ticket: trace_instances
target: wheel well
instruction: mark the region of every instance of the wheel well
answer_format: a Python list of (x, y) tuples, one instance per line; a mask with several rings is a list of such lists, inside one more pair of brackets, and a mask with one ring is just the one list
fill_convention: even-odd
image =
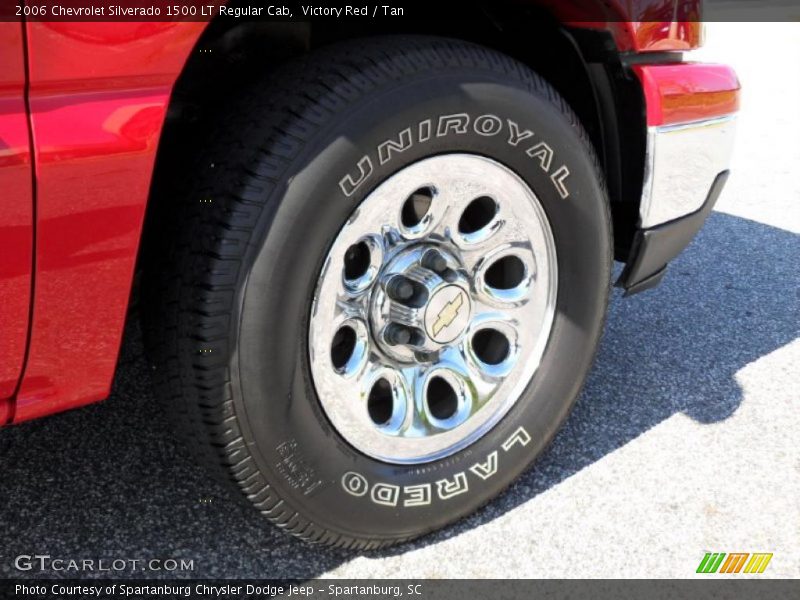
[(396, 27), (393, 21), (365, 21), (365, 26), (356, 21), (274, 22), (234, 22), (219, 19), (210, 23), (197, 43), (175, 86), (160, 143), (142, 248), (145, 253), (162, 207), (158, 206), (165, 184), (184, 173), (190, 177), (191, 160), (185, 149), (196, 147), (218, 107), (256, 72), (269, 69), (293, 57), (340, 40), (387, 34), (425, 34), (449, 37), (470, 41), (504, 52), (529, 66), (553, 85), (575, 112), (589, 135), (606, 177), (611, 202), (615, 244), (615, 258), (622, 261), (627, 257), (637, 222), (643, 180), (646, 129), (644, 100), (638, 82), (622, 64), (611, 35), (604, 31), (564, 27), (548, 14), (533, 7), (479, 7), (472, 3), (465, 3), (460, 18), (449, 21), (417, 22)]

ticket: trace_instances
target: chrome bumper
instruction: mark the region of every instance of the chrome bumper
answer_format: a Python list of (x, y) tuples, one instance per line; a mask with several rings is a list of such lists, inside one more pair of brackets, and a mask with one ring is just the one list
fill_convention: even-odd
[(640, 229), (648, 229), (680, 218), (700, 210), (708, 197), (712, 184), (720, 173), (728, 169), (734, 139), (736, 120), (735, 114), (724, 117), (684, 124), (652, 127), (648, 128), (645, 180), (640, 208)]
[(677, 125), (649, 127), (644, 190), (640, 208), (640, 220), (625, 268), (616, 284), (626, 290), (626, 295), (638, 293), (658, 285), (665, 273), (667, 266), (691, 241), (700, 229), (713, 208), (727, 180), (735, 127), (735, 115)]

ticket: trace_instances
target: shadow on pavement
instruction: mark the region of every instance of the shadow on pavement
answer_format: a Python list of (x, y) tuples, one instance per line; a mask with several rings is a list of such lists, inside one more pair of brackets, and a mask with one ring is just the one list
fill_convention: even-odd
[[(153, 398), (136, 328), (129, 327), (112, 396), (108, 402), (0, 431), (0, 576), (37, 576), (36, 572), (20, 573), (11, 565), (15, 555), (36, 553), (67, 558), (193, 558), (194, 572), (164, 573), (167, 577), (274, 577), (308, 578), (320, 575), (354, 557), (354, 553), (311, 547), (279, 532), (248, 507), (235, 501), (202, 471), (176, 443)], [(672, 266), (660, 289), (624, 300), (615, 292), (602, 345), (588, 383), (565, 427), (534, 467), (489, 507), (443, 531), (374, 556), (399, 554), (446, 539), (493, 520), (622, 446), (674, 414), (683, 412), (702, 424), (723, 421), (735, 411), (743, 398), (734, 376), (744, 366), (794, 340), (800, 333), (800, 236), (734, 216), (714, 212), (698, 239)]]

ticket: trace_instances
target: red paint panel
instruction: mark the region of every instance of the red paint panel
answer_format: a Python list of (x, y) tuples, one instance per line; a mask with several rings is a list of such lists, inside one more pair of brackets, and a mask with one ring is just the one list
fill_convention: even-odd
[(608, 0), (604, 2), (565, 2), (561, 0), (540, 0), (541, 4), (549, 9), (560, 21), (576, 27), (607, 30), (612, 34), (618, 50), (626, 52), (644, 52), (685, 51), (699, 48), (703, 43), (702, 0)]
[(610, 22), (569, 22), (570, 26), (594, 29), (604, 29), (610, 32), (619, 51), (640, 53), (674, 51), (688, 51), (702, 47), (703, 26), (702, 22), (655, 21), (649, 22), (612, 21)]
[(738, 111), (740, 99), (740, 85), (733, 68), (723, 65), (695, 63), (661, 65), (635, 66), (634, 70), (642, 84), (647, 106), (647, 126), (654, 126), (684, 123), (729, 115)]
[(21, 387), (16, 399), (15, 421), (26, 420), (103, 399), (108, 395), (115, 369), (156, 150), (172, 86), (205, 23), (56, 23), (28, 22), (30, 97), (37, 166), (37, 217), (36, 286), (29, 357)]
[(655, 21), (622, 23), (629, 29), (632, 40), (630, 50), (640, 52), (687, 51), (699, 48), (702, 44), (703, 24), (698, 21), (666, 21)]
[(2, 402), (13, 395), (22, 371), (27, 337), (30, 300), (33, 241), (33, 204), (30, 150), (26, 109), (24, 101), (25, 76), (23, 32), (21, 23), (6, 22), (0, 24), (0, 127), (0, 426), (7, 421), (9, 410), (8, 403)]
[(8, 399), (0, 400), (0, 424), (4, 424), (9, 422), (12, 417), (12, 410), (13, 404), (11, 398)]

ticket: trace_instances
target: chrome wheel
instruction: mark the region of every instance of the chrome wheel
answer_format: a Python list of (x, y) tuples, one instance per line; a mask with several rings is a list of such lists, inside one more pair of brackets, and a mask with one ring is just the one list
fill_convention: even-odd
[(379, 185), (356, 209), (335, 240), (324, 263), (315, 294), (309, 326), (309, 343), (312, 377), (325, 414), (342, 437), (356, 449), (376, 459), (401, 464), (421, 463), (443, 458), (469, 445), (490, 430), (512, 407), (534, 376), (548, 339), (553, 321), (557, 286), (557, 267), (554, 240), (544, 211), (528, 184), (507, 168), (491, 159), (471, 154), (449, 154), (429, 158), (406, 167)]

